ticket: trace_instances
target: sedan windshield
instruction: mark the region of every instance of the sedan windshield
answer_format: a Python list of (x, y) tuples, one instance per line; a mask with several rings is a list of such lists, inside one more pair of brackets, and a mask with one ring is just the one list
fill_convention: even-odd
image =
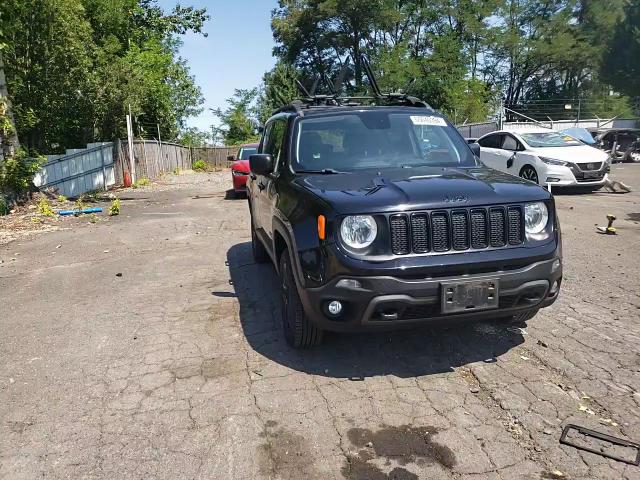
[(584, 144), (578, 140), (569, 135), (557, 132), (548, 132), (520, 133), (521, 137), (525, 140), (526, 143), (535, 148), (554, 147), (558, 147), (579, 146)]
[(293, 170), (324, 173), (347, 172), (367, 169), (406, 168), (425, 166), (455, 167), (476, 165), (475, 159), (463, 138), (442, 117), (433, 115), (416, 115), (375, 111), (359, 111), (338, 115), (301, 119), (297, 130), (296, 155), (293, 161)]
[(242, 148), (239, 153), (238, 158), (238, 160), (248, 160), (250, 156), (257, 153), (257, 149), (255, 148)]

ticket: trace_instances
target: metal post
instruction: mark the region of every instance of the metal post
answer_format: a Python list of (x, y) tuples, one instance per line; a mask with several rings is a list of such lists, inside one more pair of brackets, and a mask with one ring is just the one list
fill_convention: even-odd
[(576, 124), (575, 126), (577, 127), (580, 121), (581, 107), (581, 99), (578, 100), (578, 104), (577, 119)]
[(104, 152), (104, 145), (102, 145), (100, 150), (101, 160), (103, 179), (103, 185), (104, 191), (107, 191), (106, 169), (105, 165)]
[(503, 128), (503, 123), (504, 101), (501, 97), (499, 112), (498, 123), (498, 130), (502, 130)]
[(131, 170), (131, 182), (134, 183), (136, 182), (136, 169), (134, 153), (133, 146), (133, 132), (131, 111), (131, 107), (129, 104), (129, 115), (127, 115), (127, 123), (128, 145), (130, 162)]

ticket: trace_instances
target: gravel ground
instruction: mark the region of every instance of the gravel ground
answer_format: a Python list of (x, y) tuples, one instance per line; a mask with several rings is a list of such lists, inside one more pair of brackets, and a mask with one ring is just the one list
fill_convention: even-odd
[[(640, 442), (640, 194), (556, 195), (564, 236), (565, 279), (559, 301), (520, 329), (487, 322), (447, 329), (423, 329), (382, 334), (329, 335), (322, 347), (306, 352), (291, 351), (283, 341), (279, 324), (278, 284), (272, 266), (252, 263), (246, 201), (232, 200), (225, 190), (231, 182), (228, 173), (173, 176), (145, 189), (116, 192), (122, 200), (122, 215), (0, 245), (0, 419), (0, 478), (145, 479), (537, 479), (640, 479), (640, 468), (558, 444), (563, 425), (574, 423)], [(614, 166), (614, 177), (640, 190), (640, 165)], [(607, 212), (617, 215), (618, 236), (598, 235), (594, 224), (605, 225)]]

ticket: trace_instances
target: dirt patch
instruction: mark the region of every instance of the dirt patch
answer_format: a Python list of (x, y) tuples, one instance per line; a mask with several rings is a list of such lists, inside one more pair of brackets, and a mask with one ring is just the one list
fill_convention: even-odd
[(456, 463), (455, 455), (449, 448), (434, 441), (430, 438), (439, 431), (437, 428), (428, 426), (424, 427), (405, 426), (393, 427), (386, 426), (375, 432), (366, 429), (358, 428), (350, 429), (347, 434), (352, 444), (360, 448), (370, 446), (378, 457), (383, 457), (390, 460), (394, 460), (402, 465), (419, 461), (430, 463), (437, 463), (448, 469), (452, 468)]
[(263, 463), (262, 473), (267, 474), (271, 478), (279, 478), (287, 480), (307, 479), (312, 480), (324, 480), (323, 476), (318, 473), (314, 466), (312, 451), (309, 447), (307, 440), (302, 436), (277, 427), (277, 421), (266, 421), (264, 430), (260, 436), (266, 439), (261, 447), (263, 456), (262, 465)]

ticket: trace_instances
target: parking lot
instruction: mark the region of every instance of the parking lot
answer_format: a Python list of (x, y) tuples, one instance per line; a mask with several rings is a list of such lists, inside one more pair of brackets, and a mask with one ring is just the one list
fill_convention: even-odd
[[(556, 195), (563, 234), (565, 274), (560, 299), (524, 326), (481, 323), (445, 329), (425, 329), (379, 334), (328, 335), (323, 345), (307, 352), (289, 349), (281, 334), (279, 286), (273, 267), (252, 262), (247, 202), (229, 198), (229, 172), (173, 176), (167, 184), (122, 193), (122, 213), (110, 220), (18, 240), (0, 247), (0, 396), (0, 477), (8, 479), (60, 478), (141, 479), (552, 479), (640, 479), (640, 468), (558, 443), (564, 425), (571, 423), (640, 442), (640, 165), (614, 165), (612, 176), (635, 189), (629, 194)], [(606, 213), (616, 214), (617, 236), (598, 235), (595, 225), (606, 225)]]

